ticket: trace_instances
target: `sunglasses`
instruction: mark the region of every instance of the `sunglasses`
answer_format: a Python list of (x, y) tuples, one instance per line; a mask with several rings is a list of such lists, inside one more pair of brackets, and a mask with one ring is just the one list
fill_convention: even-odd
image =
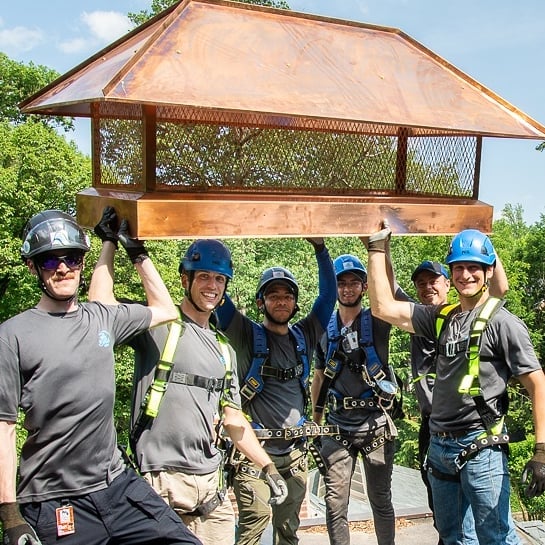
[(61, 262), (65, 264), (68, 268), (73, 269), (79, 268), (83, 265), (84, 255), (77, 253), (72, 253), (64, 256), (48, 255), (42, 256), (37, 260), (38, 266), (44, 270), (51, 271), (57, 270)]

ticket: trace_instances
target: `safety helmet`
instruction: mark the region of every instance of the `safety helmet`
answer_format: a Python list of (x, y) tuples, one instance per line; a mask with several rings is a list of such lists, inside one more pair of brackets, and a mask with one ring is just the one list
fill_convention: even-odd
[(89, 251), (90, 247), (90, 243), (88, 237), (72, 216), (60, 210), (46, 210), (35, 215), (28, 221), (23, 231), (23, 243), (20, 251), (22, 259), (25, 260), (50, 251), (57, 250), (79, 250), (83, 252)]
[(263, 272), (259, 281), (256, 293), (256, 299), (263, 299), (264, 292), (268, 286), (275, 282), (284, 282), (293, 293), (297, 302), (299, 289), (296, 279), (290, 271), (282, 267), (270, 267)]
[(179, 272), (188, 271), (196, 271), (200, 270), (216, 272), (225, 276), (231, 280), (233, 276), (233, 268), (230, 250), (221, 241), (212, 239), (200, 239), (193, 242), (189, 247), (180, 262), (179, 268)]
[(452, 240), (450, 245), (449, 252), (446, 258), (446, 263), (450, 265), (456, 262), (465, 261), (479, 263), (486, 266), (491, 266), (495, 264), (496, 260), (496, 254), (492, 243), (487, 235), (475, 229), (467, 229), (457, 234)]
[(365, 281), (367, 277), (367, 270), (363, 264), (356, 256), (348, 254), (343, 254), (336, 258), (333, 263), (336, 277), (338, 278), (341, 274), (346, 273), (350, 273), (354, 274), (360, 278)]

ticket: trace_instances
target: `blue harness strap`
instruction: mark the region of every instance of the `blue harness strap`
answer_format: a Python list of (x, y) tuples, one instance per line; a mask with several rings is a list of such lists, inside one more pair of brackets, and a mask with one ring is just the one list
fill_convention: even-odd
[(369, 376), (373, 379), (377, 378), (382, 373), (384, 376), (383, 365), (378, 356), (373, 341), (373, 334), (372, 317), (370, 309), (366, 309), (361, 313), (360, 328), (360, 344), (366, 353), (366, 366)]
[[(336, 376), (341, 370), (347, 356), (338, 352), (339, 344), (342, 338), (339, 328), (338, 311), (332, 314), (327, 327), (327, 335), (328, 341), (324, 372), (325, 377), (314, 408), (316, 412), (323, 412), (329, 391), (335, 396), (336, 392), (331, 387)], [(389, 378), (379, 357), (376, 351), (373, 340), (373, 328), (372, 317), (370, 309), (363, 309), (360, 316), (359, 345), (366, 353), (365, 369), (370, 379), (374, 381)], [(361, 397), (362, 399), (373, 394), (369, 392), (365, 392)]]
[(262, 391), (264, 387), (264, 376), (274, 377), (283, 381), (298, 377), (306, 397), (308, 389), (310, 370), (310, 365), (306, 347), (306, 341), (302, 329), (296, 326), (290, 326), (289, 329), (290, 338), (293, 339), (297, 357), (297, 365), (288, 369), (281, 369), (265, 365), (269, 357), (269, 351), (266, 328), (261, 324), (252, 322), (253, 351), (253, 359), (249, 370), (245, 378), (245, 382), (241, 389), (241, 394), (248, 403), (254, 396)]

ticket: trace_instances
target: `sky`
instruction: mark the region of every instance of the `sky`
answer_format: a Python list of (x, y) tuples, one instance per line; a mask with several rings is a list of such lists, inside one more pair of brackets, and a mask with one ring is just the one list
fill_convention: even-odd
[[(526, 0), (516, 3), (511, 0), (460, 0), (453, 2), (442, 0), (286, 0), (292, 10), (331, 17), (398, 28), (543, 125), (545, 119), (545, 0)], [(0, 50), (16, 61), (43, 65), (65, 73), (131, 29), (127, 13), (150, 9), (151, 0), (25, 0), (3, 1), (0, 10)], [(498, 217), (506, 204), (522, 205), (525, 223), (531, 224), (539, 220), (545, 209), (543, 190), (545, 179), (545, 152), (536, 151), (539, 140), (485, 138), (483, 142), (479, 200), (494, 206), (494, 217)], [(83, 152), (90, 153), (90, 121), (79, 119), (74, 139)]]

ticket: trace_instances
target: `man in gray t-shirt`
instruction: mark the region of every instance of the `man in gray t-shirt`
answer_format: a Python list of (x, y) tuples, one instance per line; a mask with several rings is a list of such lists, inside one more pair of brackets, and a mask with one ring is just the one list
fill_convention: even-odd
[[(115, 385), (113, 348), (133, 335), (176, 316), (175, 308), (165, 287), (142, 245), (128, 237), (126, 222), (118, 233), (110, 232), (111, 240), (121, 240), (142, 279), (149, 301), (148, 308), (141, 305), (109, 307), (98, 303), (80, 303), (77, 298), (82, 276), (85, 254), (89, 249), (88, 238), (72, 217), (58, 210), (48, 210), (31, 217), (25, 228), (20, 256), (37, 279), (42, 295), (36, 306), (0, 324), (0, 511), (5, 543), (36, 545), (61, 541), (66, 545), (74, 545), (88, 542), (108, 544), (125, 543), (200, 544), (146, 482), (125, 466), (117, 445), (113, 416)], [(27, 433), (21, 452), (16, 496), (16, 423), (20, 409), (24, 414), (23, 426)]]
[[(521, 382), (532, 400), (536, 440), (535, 454), (526, 465), (525, 474), (531, 478), (526, 492), (531, 496), (542, 494), (545, 490), (545, 376), (533, 349), (528, 331), (523, 322), (503, 307), (495, 305), (496, 312), (491, 311), (493, 301), (488, 290), (488, 283), (495, 273), (496, 255), (490, 239), (478, 230), (469, 229), (461, 232), (452, 239), (446, 262), (450, 266), (451, 281), (459, 295), (459, 306), (446, 316), (437, 343), (436, 378), (433, 391), (430, 425), (431, 440), (428, 455), (428, 472), (433, 494), (436, 522), (441, 539), (448, 545), (463, 542), (463, 519), (468, 507), (474, 512), (476, 536), (479, 542), (494, 545), (519, 542), (509, 507), (509, 476), (506, 453), (502, 443), (508, 440), (503, 422), (507, 381), (513, 376)], [(369, 238), (369, 292), (372, 312), (380, 318), (409, 332), (434, 340), (437, 336), (437, 318), (441, 307), (396, 301), (389, 295), (388, 284), (384, 277), (386, 267), (384, 251), (391, 232), (386, 224), (383, 229)], [(471, 364), (467, 355), (473, 345), (469, 344), (469, 334), (474, 335), (476, 317), (482, 324), (484, 309), (489, 311), (480, 340), (476, 369)]]
[[(308, 373), (315, 347), (326, 326), (335, 302), (335, 277), (330, 257), (322, 239), (311, 239), (318, 265), (319, 275), (319, 293), (309, 314), (290, 327), (289, 322), (297, 312), (299, 286), (292, 273), (283, 267), (270, 267), (262, 273), (256, 292), (256, 303), (263, 315), (263, 324), (257, 324), (237, 310), (229, 297), (218, 310), (218, 318), (237, 353), (239, 378), (242, 384), (243, 406), (260, 436), (265, 438), (269, 432), (275, 438), (279, 432), (282, 438), (264, 440), (264, 447), (286, 480), (289, 492), (287, 500), (281, 505), (273, 505), (272, 520), (277, 545), (296, 543), (300, 508), (305, 496), (307, 471), (305, 438), (300, 433), (305, 429)], [(239, 513), (237, 545), (246, 545), (258, 543), (270, 520), (270, 510), (268, 504), (270, 493), (259, 478), (257, 468), (246, 460), (241, 462), (234, 481), (234, 487)], [(255, 356), (265, 356), (257, 368), (253, 366)], [(267, 353), (254, 354), (254, 343), (260, 350)], [(261, 388), (252, 389), (262, 381)]]
[[(235, 514), (223, 482), (222, 452), (217, 444), (223, 428), (236, 448), (254, 462), (263, 474), (263, 484), (271, 490), (271, 503), (282, 503), (287, 493), (287, 487), (268, 455), (260, 445), (249, 423), (241, 412), (235, 352), (211, 322), (212, 313), (222, 301), (233, 271), (229, 249), (219, 240), (197, 240), (190, 245), (180, 261), (179, 270), (184, 296), (179, 307), (180, 315), (176, 322), (150, 330), (132, 339), (129, 344), (135, 349), (135, 367), (132, 414), (132, 439), (138, 465), (144, 477), (173, 508), (180, 517), (205, 545), (235, 542)], [(115, 304), (112, 278), (107, 275), (99, 278), (92, 277), (91, 294), (100, 300)], [(154, 418), (146, 415), (150, 410), (149, 395), (158, 385), (158, 376), (166, 386)], [(111, 248), (104, 246), (102, 255), (110, 264), (113, 257)], [(165, 347), (170, 347), (171, 356), (164, 354)], [(166, 364), (171, 364), (169, 371), (165, 369)]]

